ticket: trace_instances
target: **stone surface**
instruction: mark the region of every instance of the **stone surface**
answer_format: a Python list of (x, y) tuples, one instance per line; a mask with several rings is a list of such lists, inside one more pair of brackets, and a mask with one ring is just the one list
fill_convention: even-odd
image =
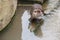
[(11, 21), (11, 19), (15, 13), (15, 12), (17, 5), (17, 0), (0, 0), (0, 31), (7, 26), (10, 21)]

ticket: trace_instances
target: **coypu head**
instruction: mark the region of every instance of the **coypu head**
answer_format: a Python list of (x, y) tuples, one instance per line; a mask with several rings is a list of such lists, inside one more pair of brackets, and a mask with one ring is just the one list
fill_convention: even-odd
[(36, 33), (37, 31), (37, 29), (38, 31), (40, 27), (43, 23), (45, 21), (41, 18), (45, 15), (44, 14), (43, 10), (42, 5), (38, 4), (34, 4), (32, 7), (31, 11), (30, 9), (30, 14), (31, 16), (29, 20), (30, 22), (30, 24), (28, 28), (31, 30), (29, 31)]

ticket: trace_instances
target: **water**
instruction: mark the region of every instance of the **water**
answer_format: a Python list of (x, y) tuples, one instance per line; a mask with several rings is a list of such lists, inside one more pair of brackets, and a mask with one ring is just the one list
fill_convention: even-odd
[(22, 40), (60, 40), (60, 6), (59, 8), (60, 4), (60, 2), (59, 4), (60, 0), (49, 0), (48, 3), (46, 10), (43, 12), (47, 13), (51, 13), (52, 14), (45, 17), (43, 26), (41, 26), (41, 30), (43, 35), (44, 36), (40, 37), (35, 36), (33, 32), (30, 32), (28, 28), (29, 24), (29, 20), (27, 20), (31, 17), (30, 16), (27, 10), (24, 12), (22, 18), (21, 16), (22, 24), (22, 37), (21, 35)]

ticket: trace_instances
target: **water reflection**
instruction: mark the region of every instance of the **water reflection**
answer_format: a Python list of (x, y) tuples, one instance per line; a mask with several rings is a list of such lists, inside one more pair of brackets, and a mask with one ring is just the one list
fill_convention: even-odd
[(44, 24), (44, 20), (42, 18), (40, 19), (32, 18), (34, 19), (30, 19), (29, 27), (27, 28), (31, 31), (29, 32), (35, 32), (33, 33), (37, 36), (42, 36), (41, 26)]

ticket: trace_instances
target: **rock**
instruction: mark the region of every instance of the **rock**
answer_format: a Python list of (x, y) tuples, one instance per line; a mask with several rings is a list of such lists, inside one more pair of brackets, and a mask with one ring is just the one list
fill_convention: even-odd
[(0, 0), (0, 31), (7, 26), (9, 22), (10, 22), (12, 18), (15, 13), (15, 12), (17, 5), (17, 0)]

